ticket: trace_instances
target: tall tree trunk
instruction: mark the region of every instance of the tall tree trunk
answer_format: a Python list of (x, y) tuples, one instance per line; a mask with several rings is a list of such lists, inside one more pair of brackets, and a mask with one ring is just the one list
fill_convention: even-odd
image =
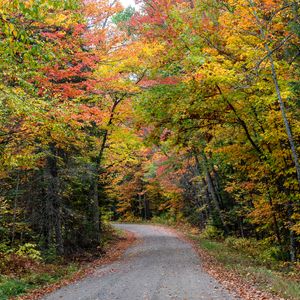
[[(197, 151), (195, 150), (194, 149), (193, 154), (195, 160), (197, 176), (202, 177), (202, 181), (204, 193), (205, 204), (207, 205), (207, 209), (205, 211), (205, 216), (207, 220), (209, 216), (212, 215), (212, 207), (209, 195), (208, 186), (206, 180), (205, 182), (205, 178), (203, 178), (201, 170), (201, 166), (197, 155)], [(199, 193), (201, 193), (201, 187), (199, 183)]]
[(291, 202), (292, 201), (289, 201), (288, 206), (288, 214), (289, 224), (288, 228), (289, 230), (290, 252), (290, 260), (293, 262), (295, 262), (297, 258), (296, 243), (296, 237), (294, 231), (292, 230), (293, 222), (292, 223), (293, 206)]
[(14, 244), (15, 238), (16, 226), (17, 208), (17, 202), (19, 194), (19, 190), (20, 176), (19, 169), (17, 172), (17, 181), (15, 193), (13, 209), (13, 220), (12, 233), (11, 242), (13, 246)]
[(278, 243), (281, 244), (281, 237), (278, 223), (276, 213), (274, 209), (274, 207), (272, 199), (269, 191), (267, 186), (267, 198), (271, 208), (271, 213), (273, 221), (274, 231), (277, 238)]
[(205, 190), (205, 197), (208, 209), (208, 214), (211, 215), (212, 215), (212, 209), (213, 211), (211, 201), (208, 188), (208, 185), (205, 179), (206, 178), (202, 178), (202, 180)]
[(221, 193), (221, 188), (219, 182), (219, 175), (217, 171), (215, 169), (213, 165), (211, 165), (212, 172), (214, 177), (213, 178), (214, 180), (213, 181), (215, 188), (219, 203), (220, 203), (223, 208), (224, 206), (224, 204), (223, 199)]
[[(225, 233), (228, 234), (228, 228), (224, 220), (223, 214), (221, 210), (220, 205), (218, 201), (218, 198), (216, 190), (214, 186), (212, 178), (210, 173), (208, 161), (206, 155), (204, 151), (202, 150), (200, 153), (201, 156), (203, 160), (203, 164), (204, 170), (206, 174), (206, 179), (208, 187), (209, 192), (211, 196), (216, 210), (218, 214), (220, 220), (224, 229)], [(196, 154), (195, 158), (198, 164), (200, 165), (200, 163), (198, 159), (198, 157)]]
[(300, 170), (299, 157), (297, 152), (296, 145), (294, 140), (289, 122), (286, 114), (286, 110), (284, 102), (282, 98), (275, 67), (273, 58), (270, 50), (267, 44), (266, 45), (266, 49), (268, 52), (269, 56), (269, 60), (271, 64), (272, 74), (272, 76), (274, 83), (279, 104), (283, 120), (290, 145), (291, 152), (292, 154), (292, 158), (294, 162), (299, 188), (300, 186)]
[(92, 185), (92, 213), (93, 229), (93, 233), (92, 235), (94, 240), (98, 243), (100, 243), (101, 237), (100, 215), (99, 198), (99, 178), (96, 173), (95, 175), (94, 173), (94, 177)]
[(240, 234), (242, 238), (246, 237), (244, 235), (243, 220), (243, 217), (239, 217), (239, 221), (237, 222), (239, 222)]
[(144, 217), (146, 220), (150, 218), (150, 213), (149, 200), (147, 199), (145, 194), (143, 195), (144, 207)]
[(56, 148), (54, 143), (51, 143), (49, 146), (50, 153), (47, 158), (47, 165), (46, 169), (47, 173), (47, 208), (52, 211), (49, 212), (53, 223), (55, 234), (55, 240), (56, 250), (58, 255), (63, 255), (64, 251), (62, 232), (62, 211), (61, 213), (62, 205), (62, 201), (61, 197), (59, 193), (59, 181), (57, 160), (56, 153)]
[(142, 204), (141, 193), (138, 193), (138, 204), (139, 212), (141, 219), (143, 217), (142, 212)]
[(99, 195), (99, 191), (101, 187), (99, 180), (99, 176), (101, 173), (101, 165), (104, 152), (107, 142), (108, 137), (109, 129), (113, 122), (115, 111), (119, 103), (122, 101), (123, 97), (121, 97), (114, 100), (111, 108), (110, 113), (109, 119), (103, 134), (102, 140), (98, 154), (95, 158), (95, 167), (93, 177), (93, 181), (91, 185), (92, 195), (93, 220), (94, 226), (93, 225), (94, 232), (93, 237), (94, 235), (95, 240), (99, 243), (101, 239), (101, 219), (99, 203), (100, 202)]
[(282, 97), (275, 65), (273, 57), (273, 52), (270, 48), (268, 44), (268, 40), (266, 36), (265, 30), (262, 25), (257, 13), (255, 7), (253, 0), (248, 0), (250, 4), (253, 9), (253, 12), (260, 29), (260, 34), (263, 41), (265, 49), (267, 53), (267, 57), (271, 65), (272, 78), (274, 83), (276, 93), (283, 121), (288, 139), (290, 145), (290, 149), (292, 154), (292, 159), (294, 163), (297, 178), (299, 187), (300, 187), (300, 167), (299, 158), (297, 150), (296, 145), (288, 119), (286, 113), (286, 108)]

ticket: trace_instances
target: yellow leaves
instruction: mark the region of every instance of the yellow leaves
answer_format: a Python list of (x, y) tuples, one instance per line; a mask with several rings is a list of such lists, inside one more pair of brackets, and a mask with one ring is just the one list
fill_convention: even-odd
[(7, 88), (2, 84), (0, 84), (0, 106), (5, 106), (5, 108), (14, 111), (14, 115), (18, 117), (20, 116), (24, 116), (32, 114), (39, 106), (41, 102), (40, 101), (30, 97), (30, 95), (26, 94), (22, 88), (20, 87), (11, 88)]
[(57, 26), (61, 26), (68, 27), (72, 24), (72, 20), (69, 19), (68, 16), (63, 13), (57, 13), (54, 15), (50, 15), (45, 18), (45, 20), (44, 20), (47, 25), (53, 26), (53, 25)]
[(18, 32), (16, 26), (12, 23), (7, 21), (7, 22), (4, 23), (2, 29), (3, 33), (7, 36), (6, 37), (10, 38), (10, 41), (13, 42), (13, 38), (16, 38), (18, 36)]
[(33, 3), (34, 5), (34, 0), (28, 0), (24, 2), (25, 7), (28, 8), (32, 7)]
[(15, 24), (9, 23), (9, 29), (11, 33), (14, 37), (17, 37), (17, 31), (14, 25)]
[(27, 146), (26, 149), (17, 149), (19, 150), (17, 154), (13, 152), (9, 152), (10, 149), (8, 149), (2, 159), (3, 161), (3, 165), (1, 166), (6, 172), (15, 168), (21, 168), (24, 170), (29, 170), (35, 168), (37, 165), (37, 161), (41, 158), (37, 155), (35, 155), (35, 149), (36, 148)]
[(165, 49), (165, 46), (162, 44), (158, 42), (147, 43), (144, 41), (140, 41), (138, 45), (136, 43), (135, 46), (136, 46), (135, 49), (136, 51), (138, 47), (139, 55), (140, 57), (147, 58), (151, 58), (154, 56), (158, 55), (159, 53)]
[(267, 224), (269, 223), (271, 218), (272, 218), (272, 208), (268, 202), (266, 200), (264, 196), (260, 196), (262, 197), (256, 197), (254, 203), (254, 210), (248, 214), (248, 216), (253, 224)]
[(278, 1), (272, 0), (263, 0), (264, 5), (266, 9), (271, 10), (273, 8), (274, 8), (278, 7), (278, 3), (279, 5)]
[[(300, 235), (300, 221), (298, 221), (292, 228), (293, 231), (298, 235)], [(298, 217), (300, 220), (299, 216)]]
[(228, 60), (224, 57), (219, 55), (220, 56), (214, 57), (211, 61), (204, 64), (194, 73), (194, 76), (205, 82), (212, 84), (216, 83), (220, 84), (224, 84), (228, 83), (233, 84), (239, 80), (235, 71), (233, 68), (232, 62)]
[(114, 165), (114, 169), (117, 170), (120, 174), (125, 175), (126, 171), (127, 171), (125, 166), (131, 165), (132, 166), (140, 164), (139, 152), (143, 150), (142, 142), (134, 133), (134, 132), (124, 126), (118, 128), (114, 128), (110, 137), (110, 149), (108, 154), (107, 152), (106, 160), (108, 164)]
[(102, 88), (106, 90), (111, 90), (132, 93), (138, 92), (139, 88), (136, 83), (143, 72), (152, 59), (164, 48), (160, 43), (142, 43), (140, 40), (120, 47), (115, 50), (110, 52), (107, 56), (103, 56), (103, 62), (100, 64), (95, 72), (96, 77), (99, 79), (99, 88)]
[(82, 0), (83, 8), (83, 13), (85, 17), (89, 17), (94, 19), (98, 24), (100, 24), (106, 20), (108, 18), (116, 13), (117, 13), (123, 10), (122, 6), (119, 1), (112, 2), (108, 0), (94, 1), (88, 1), (84, 0), (83, 2)]

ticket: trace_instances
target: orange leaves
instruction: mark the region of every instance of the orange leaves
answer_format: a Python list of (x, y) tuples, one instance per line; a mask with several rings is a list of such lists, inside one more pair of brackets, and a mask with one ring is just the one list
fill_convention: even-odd
[(82, 12), (85, 17), (87, 17), (91, 18), (91, 22), (95, 24), (102, 25), (102, 27), (106, 27), (104, 26), (104, 22), (107, 22), (107, 19), (116, 13), (120, 12), (122, 10), (122, 6), (119, 1), (115, 1), (103, 0), (99, 1), (89, 0), (83, 0), (83, 8)]
[(103, 112), (97, 107), (90, 107), (86, 105), (80, 105), (80, 109), (79, 107), (81, 113), (78, 116), (84, 121), (93, 121), (98, 125), (100, 125), (103, 119)]

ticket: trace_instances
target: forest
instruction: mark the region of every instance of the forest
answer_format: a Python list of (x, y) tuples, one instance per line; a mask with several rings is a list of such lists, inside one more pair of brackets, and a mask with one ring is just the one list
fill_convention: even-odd
[(20, 254), (40, 259), (68, 256), (80, 251), (101, 248), (109, 221), (121, 220), (129, 222), (166, 220), (187, 222), (216, 238), (233, 238), (265, 246), (268, 259), (296, 262), (300, 257), (300, 6), (299, 0), (141, 0), (136, 7), (124, 7), (116, 0), (0, 0), (0, 274)]

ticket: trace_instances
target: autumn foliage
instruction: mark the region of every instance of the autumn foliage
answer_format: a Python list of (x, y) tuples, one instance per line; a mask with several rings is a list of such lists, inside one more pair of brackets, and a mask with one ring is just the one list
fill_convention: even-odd
[(54, 252), (58, 255), (67, 255), (73, 252), (102, 246), (103, 223), (110, 219), (136, 220), (160, 217), (175, 220), (184, 220), (202, 228), (212, 227), (222, 236), (234, 236), (262, 240), (277, 249), (276, 259), (296, 261), (299, 255), (300, 215), (300, 169), (299, 165), (300, 137), (299, 85), (300, 9), (298, 1), (246, 0), (232, 0), (176, 1), (154, 0), (141, 2), (139, 10), (125, 9), (116, 1), (97, 0), (37, 1), (4, 1), (0, 2), (0, 53), (1, 57), (0, 110), (0, 179), (1, 183), (0, 206), (0, 254), (12, 249), (15, 254), (26, 241), (34, 244), (41, 253)]

